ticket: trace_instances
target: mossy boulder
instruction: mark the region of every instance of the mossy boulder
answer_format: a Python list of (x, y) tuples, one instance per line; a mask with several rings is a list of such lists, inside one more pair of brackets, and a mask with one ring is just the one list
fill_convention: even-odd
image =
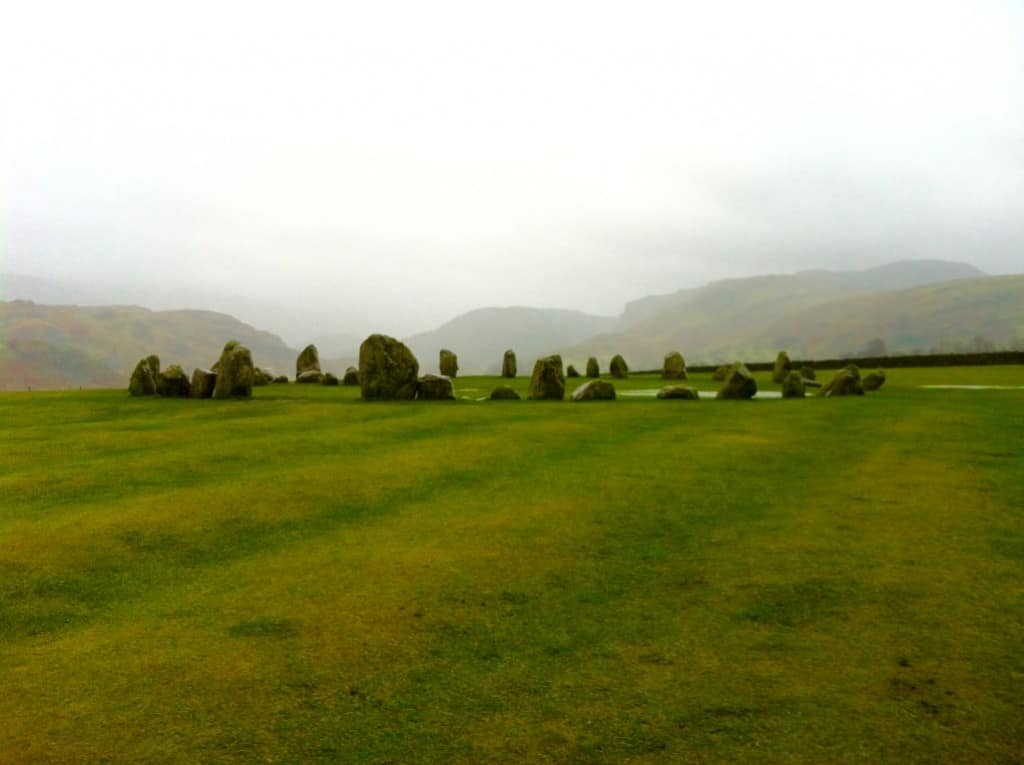
[(662, 399), (672, 399), (699, 400), (699, 392), (693, 387), (673, 385), (675, 386), (667, 386), (660, 389), (657, 394), (657, 398)]
[(323, 373), (318, 370), (314, 370), (310, 369), (302, 372), (296, 376), (296, 383), (301, 384), (321, 384), (323, 381)]
[(505, 351), (503, 358), (502, 369), (502, 377), (509, 378), (515, 378), (517, 374), (517, 361), (515, 352), (511, 349)]
[(273, 380), (273, 375), (268, 371), (258, 367), (254, 368), (253, 386), (268, 386)]
[(374, 334), (365, 339), (360, 347), (358, 376), (361, 388), (361, 395), (364, 400), (407, 400), (415, 398), (417, 392), (419, 364), (412, 352), (401, 342), (391, 337), (380, 334)]
[(817, 379), (815, 370), (809, 366), (804, 366), (799, 370), (801, 375), (804, 380), (816, 381)]
[(616, 400), (616, 392), (613, 384), (607, 381), (599, 380), (590, 380), (579, 387), (571, 394), (571, 400), (577, 402), (584, 401), (607, 400)]
[(574, 365), (570, 364), (566, 370), (566, 378), (578, 378), (581, 376), (574, 366)]
[(358, 370), (354, 367), (349, 366), (346, 370), (342, 379), (342, 384), (345, 386), (358, 386), (359, 384)]
[(286, 384), (290, 381), (286, 375), (279, 375), (274, 377), (272, 381), (273, 384)]
[(772, 374), (772, 381), (777, 384), (782, 384), (791, 370), (791, 361), (786, 351), (780, 351), (775, 362)]
[(458, 364), (457, 355), (452, 351), (445, 349), (441, 349), (439, 356), (439, 369), (441, 375), (451, 378), (456, 378), (458, 371)]
[(886, 373), (880, 369), (864, 376), (862, 380), (862, 386), (865, 391), (877, 391), (886, 383)]
[(296, 361), (296, 380), (305, 372), (313, 371), (317, 372), (321, 372), (318, 349), (313, 343), (305, 347), (300, 353)]
[(681, 379), (684, 380), (688, 377), (686, 369), (684, 357), (678, 352), (673, 351), (665, 355), (663, 363), (663, 367), (661, 375), (662, 379), (677, 380)]
[(189, 378), (179, 365), (171, 365), (158, 376), (156, 386), (158, 395), (165, 397), (169, 397), (186, 398), (190, 396), (191, 387)]
[(722, 385), (717, 392), (716, 399), (751, 399), (756, 394), (758, 389), (756, 381), (746, 366), (738, 361), (730, 366)]
[(508, 386), (497, 386), (492, 391), (489, 397), (490, 400), (519, 400), (522, 398), (517, 391)]
[(806, 394), (806, 384), (800, 372), (796, 370), (790, 370), (782, 380), (782, 398), (803, 398)]
[(418, 384), (417, 397), (420, 400), (455, 400), (454, 388), (450, 377), (443, 375), (433, 375), (429, 374), (419, 378)]
[(724, 365), (719, 367), (712, 373), (711, 377), (712, 381), (720, 382), (725, 380), (731, 369), (731, 365)]
[(864, 395), (864, 390), (861, 379), (859, 368), (855, 364), (851, 364), (838, 371), (832, 379), (818, 391), (817, 396), (822, 397), (857, 395)]
[(534, 400), (549, 399), (563, 400), (565, 393), (565, 380), (563, 374), (562, 360), (560, 355), (555, 354), (537, 359), (531, 379), (527, 398)]
[(212, 398), (216, 384), (217, 374), (209, 370), (195, 368), (191, 377), (190, 393), (192, 398), (205, 399)]
[(599, 365), (596, 357), (589, 357), (586, 366), (586, 376), (589, 378), (598, 378), (600, 375)]
[(622, 379), (628, 377), (628, 366), (622, 355), (616, 354), (611, 360), (609, 366), (610, 375), (616, 378)]
[(156, 376), (153, 372), (148, 360), (144, 358), (138, 362), (130, 378), (129, 387), (129, 392), (131, 396), (147, 396), (156, 394)]
[(242, 398), (251, 397), (255, 371), (250, 350), (236, 341), (231, 341), (225, 347), (216, 365), (217, 369), (217, 377), (213, 397), (217, 399), (223, 399), (235, 397)]
[(325, 386), (339, 386), (339, 380), (333, 373), (327, 372), (322, 375), (321, 384)]

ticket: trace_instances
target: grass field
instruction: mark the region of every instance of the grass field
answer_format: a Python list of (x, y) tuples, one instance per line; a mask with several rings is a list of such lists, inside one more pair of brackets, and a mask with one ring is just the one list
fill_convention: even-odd
[[(262, 387), (251, 401), (132, 400), (122, 391), (0, 394), (0, 762), (511, 762), (1020, 762), (1024, 745), (1024, 390), (924, 390), (928, 382), (1024, 386), (1024, 367), (895, 370), (882, 392), (857, 399), (685, 402), (622, 397), (617, 403), (477, 402), (363, 403), (352, 388)], [(458, 379), (460, 395), (484, 397), (498, 379)], [(633, 377), (620, 390), (660, 387), (655, 377)]]

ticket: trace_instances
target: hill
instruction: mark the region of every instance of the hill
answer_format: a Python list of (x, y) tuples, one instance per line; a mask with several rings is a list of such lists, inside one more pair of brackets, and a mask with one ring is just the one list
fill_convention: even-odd
[(448, 348), (458, 353), (460, 368), (463, 373), (497, 373), (500, 369), (503, 352), (510, 347), (516, 351), (522, 373), (535, 357), (564, 346), (573, 345), (597, 334), (615, 329), (620, 325), (617, 318), (592, 315), (572, 310), (519, 307), (481, 308), (461, 315), (435, 330), (405, 338), (406, 342), (420, 361), (422, 369), (436, 372), (439, 349)]
[(140, 357), (156, 352), (165, 365), (176, 363), (189, 370), (197, 366), (208, 367), (216, 360), (224, 343), (233, 337), (249, 347), (258, 365), (291, 375), (297, 351), (290, 348), (277, 336), (257, 329), (225, 314), (194, 310), (157, 311), (131, 306), (109, 306), (93, 307), (44, 305), (20, 300), (0, 303), (0, 389), (97, 387), (125, 385), (132, 369)]

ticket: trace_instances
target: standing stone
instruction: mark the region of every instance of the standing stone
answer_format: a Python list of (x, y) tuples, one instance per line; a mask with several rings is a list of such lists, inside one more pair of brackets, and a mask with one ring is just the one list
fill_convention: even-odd
[(691, 387), (674, 385), (675, 386), (667, 386), (660, 389), (657, 394), (657, 398), (662, 399), (672, 399), (699, 400), (699, 392), (695, 389)]
[(225, 346), (220, 358), (217, 363), (217, 378), (214, 391), (213, 398), (222, 399), (233, 397), (251, 397), (254, 377), (254, 367), (250, 350), (236, 341), (229, 341)]
[(560, 400), (564, 399), (565, 389), (565, 381), (563, 375), (562, 360), (560, 355), (555, 354), (538, 359), (535, 363), (528, 394), (528, 398), (533, 400), (546, 399), (555, 399)]
[(592, 380), (579, 387), (572, 393), (571, 397), (572, 401), (616, 400), (616, 392), (613, 384), (607, 381), (599, 380)]
[(884, 371), (879, 370), (868, 374), (862, 379), (862, 386), (865, 391), (877, 391), (886, 383), (886, 375)]
[(421, 400), (455, 400), (455, 396), (452, 381), (450, 377), (444, 375), (438, 376), (429, 374), (419, 378), (418, 384), (417, 398)]
[(457, 377), (458, 368), (457, 355), (453, 352), (443, 348), (440, 352), (439, 365), (440, 375), (453, 378)]
[(566, 370), (566, 378), (576, 378), (580, 377), (580, 374), (573, 365), (570, 364)]
[(333, 374), (328, 372), (323, 374), (321, 384), (325, 386), (338, 386), (339, 382), (338, 378)]
[(751, 399), (757, 392), (757, 385), (756, 381), (746, 366), (738, 361), (731, 365), (723, 383), (716, 395), (716, 399)]
[(863, 395), (864, 391), (858, 366), (851, 364), (843, 369), (839, 370), (833, 378), (817, 392), (817, 396), (822, 397), (857, 395)]
[(687, 374), (684, 357), (678, 352), (670, 352), (664, 356), (662, 375), (662, 379), (687, 379)]
[[(299, 355), (296, 362), (296, 380), (305, 372), (313, 371), (320, 373), (321, 371), (318, 350), (314, 344), (310, 344), (305, 347)], [(315, 381), (319, 382), (319, 378)]]
[(508, 386), (496, 386), (489, 396), (490, 400), (520, 400), (520, 395), (512, 388)]
[(502, 376), (506, 378), (515, 378), (517, 374), (517, 363), (516, 356), (513, 350), (510, 349), (505, 351), (503, 359), (502, 370)]
[(129, 392), (131, 396), (147, 396), (156, 394), (156, 377), (153, 372), (149, 360), (144, 358), (139, 361), (132, 373), (129, 385)]
[(712, 373), (711, 377), (712, 381), (724, 381), (728, 375), (731, 369), (731, 365), (724, 365), (719, 367)]
[(358, 386), (359, 384), (358, 370), (354, 367), (349, 366), (345, 372), (342, 381), (342, 385), (347, 386)]
[(191, 380), (191, 398), (207, 399), (212, 398), (217, 380), (217, 374), (211, 371), (195, 368)]
[(589, 378), (597, 378), (600, 376), (599, 365), (596, 357), (590, 357), (587, 362), (586, 367), (586, 376)]
[(179, 365), (171, 365), (163, 372), (158, 376), (156, 386), (158, 395), (165, 397), (173, 397), (186, 398), (190, 396), (191, 385), (188, 377)]
[(159, 356), (155, 354), (152, 354), (145, 359), (151, 370), (154, 380), (158, 379), (161, 369), (161, 364)]
[(800, 372), (796, 370), (791, 370), (786, 375), (782, 382), (782, 398), (801, 398), (805, 397), (806, 391), (806, 384)]
[(778, 355), (773, 368), (772, 379), (774, 383), (779, 384), (783, 383), (791, 369), (791, 361), (786, 351), (781, 351)]
[(622, 379), (628, 377), (628, 366), (622, 355), (616, 354), (611, 360), (609, 366), (609, 372), (613, 377)]
[(419, 364), (412, 352), (402, 343), (394, 338), (380, 334), (374, 334), (365, 339), (360, 347), (358, 376), (361, 388), (361, 395), (364, 400), (388, 400), (392, 399), (409, 400), (415, 398), (417, 392)]

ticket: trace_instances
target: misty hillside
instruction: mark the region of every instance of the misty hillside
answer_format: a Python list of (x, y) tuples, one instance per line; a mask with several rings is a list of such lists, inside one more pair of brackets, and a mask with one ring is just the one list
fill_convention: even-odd
[(404, 340), (420, 361), (421, 369), (428, 372), (437, 370), (439, 349), (447, 348), (457, 352), (461, 373), (499, 373), (504, 351), (509, 348), (516, 351), (521, 375), (529, 372), (536, 357), (559, 347), (578, 343), (601, 332), (606, 332), (618, 327), (618, 318), (591, 315), (573, 310), (516, 307), (479, 309), (460, 315), (433, 331), (412, 336)]
[(668, 350), (680, 350), (691, 363), (712, 363), (735, 358), (754, 361), (770, 360), (782, 348), (795, 357), (812, 358), (847, 356), (861, 352), (874, 339), (881, 339), (890, 353), (966, 349), (974, 345), (1006, 347), (1024, 339), (1024, 275), (961, 279), (905, 289), (876, 289), (870, 292), (857, 288), (846, 291), (814, 290), (815, 277), (799, 274), (788, 280), (784, 277), (737, 280), (725, 287), (716, 283), (688, 297), (684, 304), (672, 305), (614, 334), (597, 337), (562, 351), (568, 360), (579, 360), (593, 354), (604, 360), (616, 352), (623, 353), (634, 368), (656, 368)]
[(292, 376), (297, 353), (275, 335), (254, 328), (224, 314), (204, 311), (152, 311), (144, 308), (123, 306), (88, 307), (43, 305), (21, 300), (0, 303), (0, 390), (23, 390), (27, 388), (114, 387), (126, 386), (131, 371), (140, 357), (156, 352), (165, 366), (176, 362), (188, 371), (197, 366), (208, 367), (216, 361), (225, 342), (235, 338), (250, 348), (258, 365)]

